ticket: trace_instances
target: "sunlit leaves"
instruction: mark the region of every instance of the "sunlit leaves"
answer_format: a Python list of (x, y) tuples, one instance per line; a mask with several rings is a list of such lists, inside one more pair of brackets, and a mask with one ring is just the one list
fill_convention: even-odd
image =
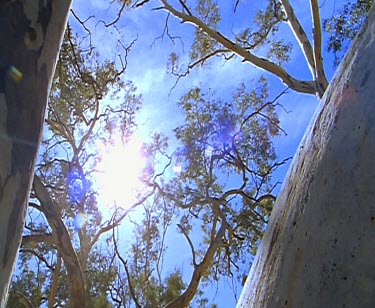
[[(21, 260), (27, 264), (48, 263), (47, 268), (41, 268), (41, 273), (49, 279), (38, 278), (41, 292), (48, 295), (48, 290), (57, 285), (57, 292), (54, 298), (43, 297), (43, 301), (53, 301), (49, 305), (65, 306), (69, 301), (70, 279), (72, 272), (66, 265), (66, 260), (78, 260), (80, 265), (72, 271), (81, 272), (86, 279), (87, 307), (111, 307), (105, 294), (117, 273), (110, 267), (114, 265), (108, 257), (109, 251), (98, 251), (95, 246), (101, 234), (114, 228), (107, 222), (103, 223), (103, 217), (98, 209), (95, 176), (99, 155), (96, 145), (99, 138), (110, 144), (113, 134), (120, 135), (126, 143), (134, 127), (135, 114), (140, 108), (141, 97), (137, 94), (133, 83), (123, 78), (124, 68), (113, 60), (105, 60), (92, 48), (85, 48), (79, 38), (72, 34), (70, 26), (65, 34), (52, 85), (51, 93), (47, 108), (46, 127), (36, 173), (40, 178), (51, 202), (39, 205), (45, 201), (39, 200), (37, 195), (33, 194), (34, 212), (30, 210), (26, 224), (27, 233), (33, 235), (51, 234), (55, 236), (68, 233), (71, 241), (63, 244), (64, 248), (57, 245), (47, 245), (36, 244), (22, 255), (29, 255), (28, 259)], [(62, 250), (63, 261), (61, 269), (56, 269), (56, 259)], [(20, 278), (21, 283), (28, 283), (29, 278), (25, 275)], [(54, 220), (64, 224), (50, 224), (51, 214)], [(57, 211), (46, 211), (46, 207), (57, 209)], [(27, 295), (31, 298), (39, 299), (37, 295)], [(55, 283), (54, 276), (59, 278)], [(48, 223), (54, 227), (52, 231)], [(35, 303), (35, 307), (42, 303)]]
[(290, 58), (290, 54), (292, 47), (293, 46), (289, 43), (285, 43), (281, 40), (270, 41), (270, 48), (268, 51), (268, 55), (267, 53), (268, 58), (272, 60), (279, 65), (283, 64), (281, 63), (289, 62)]
[(88, 258), (87, 263), (87, 268), (85, 274), (85, 281), (87, 288), (87, 296), (88, 302), (90, 307), (113, 307), (108, 301), (106, 294), (109, 287), (114, 280), (118, 272), (116, 267), (112, 265), (114, 261), (108, 258), (107, 251), (101, 246), (95, 246)]
[(263, 55), (265, 49), (266, 51), (267, 58), (280, 65), (290, 60), (290, 54), (292, 47), (291, 43), (286, 43), (277, 35), (279, 30), (279, 23), (284, 20), (285, 16), (282, 10), (281, 4), (273, 0), (271, 0), (265, 9), (257, 12), (254, 18), (254, 23), (249, 27), (244, 28), (243, 30), (236, 35), (236, 41), (239, 45), (248, 49), (256, 51)]
[(27, 266), (23, 268), (21, 274), (15, 277), (12, 283), (9, 298), (7, 303), (7, 307), (12, 308), (22, 308), (31, 303), (32, 306), (39, 306), (43, 305), (47, 301), (44, 295), (46, 290), (43, 289), (43, 285), (47, 279), (46, 274), (40, 271), (39, 264), (36, 269), (31, 269)]
[(328, 43), (328, 51), (332, 51), (334, 53), (335, 57), (334, 65), (337, 66), (349, 47), (351, 42), (359, 30), (367, 14), (371, 7), (373, 0), (357, 0), (356, 4), (348, 1), (344, 4), (343, 8), (338, 11), (338, 14), (329, 19), (324, 20), (323, 27), (325, 31), (331, 34)]
[[(216, 41), (204, 33), (201, 29), (197, 28), (195, 32), (195, 39), (191, 49), (190, 56), (193, 61), (197, 60), (205, 56), (214, 50), (218, 45)], [(212, 28), (216, 29), (218, 24), (220, 21), (220, 16), (218, 4), (212, 0), (199, 0), (197, 4), (196, 11), (197, 17), (201, 19), (205, 23)]]
[(276, 34), (279, 28), (278, 23), (283, 20), (284, 15), (281, 9), (281, 5), (276, 3), (275, 1), (271, 0), (265, 9), (266, 10), (259, 10), (256, 14), (254, 18), (254, 23), (251, 27), (247, 27), (241, 32), (236, 35), (237, 41), (241, 46), (252, 49), (263, 46), (264, 44), (269, 42), (268, 36)]
[[(123, 302), (128, 302), (133, 303), (135, 298), (142, 307), (163, 307), (172, 300), (179, 296), (185, 287), (180, 270), (172, 270), (168, 268), (165, 275), (163, 268), (165, 250), (167, 249), (164, 242), (166, 233), (170, 226), (174, 212), (174, 208), (170, 204), (156, 198), (160, 202), (156, 202), (151, 205), (145, 204), (143, 219), (138, 223), (134, 223), (134, 240), (128, 252), (126, 264), (127, 272), (120, 272), (118, 276), (120, 290), (123, 290)], [(129, 291), (132, 287), (134, 294)]]
[[(182, 208), (179, 227), (182, 236), (187, 237), (193, 234), (198, 226), (202, 232), (201, 244), (194, 247), (196, 262), (202, 259), (221, 225), (224, 216), (233, 230), (222, 238), (223, 244), (214, 254), (212, 264), (204, 274), (204, 281), (218, 280), (223, 276), (231, 276), (237, 262), (242, 263), (247, 270), (251, 262), (249, 257), (255, 253), (273, 204), (273, 197), (256, 200), (261, 196), (272, 192), (271, 176), (274, 169), (276, 156), (271, 137), (279, 135), (280, 129), (276, 109), (279, 103), (269, 100), (267, 81), (262, 77), (255, 85), (247, 86), (242, 82), (230, 97), (218, 98), (214, 91), (195, 87), (188, 91), (178, 103), (185, 116), (185, 122), (174, 130), (179, 146), (172, 157), (180, 169), (169, 185), (163, 185), (170, 195), (171, 201)], [(240, 271), (239, 278), (245, 272)]]
[(211, 160), (215, 159), (215, 165), (219, 166), (228, 172), (235, 172), (237, 167), (241, 168), (242, 164), (249, 165), (256, 163), (259, 167), (258, 172), (267, 165), (269, 161), (275, 159), (275, 154), (269, 136), (278, 134), (278, 122), (274, 104), (264, 106), (267, 102), (268, 95), (266, 81), (262, 79), (257, 90), (247, 92), (244, 83), (234, 92), (232, 100), (228, 102), (213, 98), (212, 93), (204, 93), (198, 88), (193, 88), (179, 102), (185, 113), (186, 124), (175, 129), (176, 136), (184, 146), (178, 154), (183, 156), (189, 167), (182, 174), (187, 177), (196, 180), (203, 176), (201, 184), (208, 180)]
[(162, 296), (162, 301), (166, 303), (170, 302), (179, 296), (185, 288), (185, 285), (182, 279), (182, 276), (180, 271), (176, 271), (171, 273), (165, 278), (166, 284), (164, 292)]
[(171, 53), (170, 53), (167, 65), (167, 69), (168, 71), (173, 73), (177, 72), (179, 68), (178, 63), (179, 57), (177, 53), (173, 52)]

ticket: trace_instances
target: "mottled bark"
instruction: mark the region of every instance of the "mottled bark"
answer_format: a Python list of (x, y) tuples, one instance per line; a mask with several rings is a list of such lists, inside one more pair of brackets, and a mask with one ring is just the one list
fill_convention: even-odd
[(64, 30), (71, 1), (67, 0), (56, 1), (52, 0), (40, 1), (35, 0), (23, 1), (0, 1), (0, 8), (0, 307), (4, 307), (13, 269), (21, 239), (30, 186), (33, 175), (36, 155), (39, 145), (46, 103), (58, 52)]
[(373, 5), (368, 18), (344, 59), (326, 92), (311, 124), (307, 131), (285, 180), (267, 229), (237, 307), (374, 307), (375, 299), (375, 202), (375, 124), (375, 85), (375, 8)]

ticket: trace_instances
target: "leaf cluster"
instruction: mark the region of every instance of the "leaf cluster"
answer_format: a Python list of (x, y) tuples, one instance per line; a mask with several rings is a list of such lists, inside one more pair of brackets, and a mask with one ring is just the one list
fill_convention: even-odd
[(323, 27), (326, 32), (330, 34), (328, 41), (328, 51), (333, 52), (335, 58), (334, 61), (334, 66), (338, 66), (349, 47), (351, 42), (359, 30), (366, 17), (368, 12), (373, 4), (373, 0), (358, 0), (354, 3), (348, 0), (343, 6), (343, 7), (339, 9), (337, 14), (328, 19), (325, 19), (323, 23)]

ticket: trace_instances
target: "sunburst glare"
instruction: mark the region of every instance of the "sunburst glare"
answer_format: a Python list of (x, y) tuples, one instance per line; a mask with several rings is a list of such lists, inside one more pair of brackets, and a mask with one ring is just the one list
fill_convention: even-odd
[(144, 186), (140, 178), (142, 172), (146, 166), (147, 159), (142, 153), (142, 142), (139, 136), (132, 136), (131, 140), (124, 145), (120, 137), (116, 137), (112, 145), (106, 145), (102, 144), (99, 148), (101, 159), (98, 165), (98, 171), (97, 180), (99, 199), (106, 206), (111, 206), (115, 205), (126, 209), (133, 205), (137, 200), (137, 196)]

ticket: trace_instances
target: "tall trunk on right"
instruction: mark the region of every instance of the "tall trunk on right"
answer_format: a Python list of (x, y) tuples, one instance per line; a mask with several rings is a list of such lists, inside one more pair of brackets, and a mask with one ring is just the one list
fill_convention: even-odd
[(276, 307), (375, 307), (375, 74), (375, 6), (373, 5), (368, 18), (340, 66), (334, 78), (326, 92), (311, 124), (307, 131), (285, 180), (267, 229), (237, 307)]

